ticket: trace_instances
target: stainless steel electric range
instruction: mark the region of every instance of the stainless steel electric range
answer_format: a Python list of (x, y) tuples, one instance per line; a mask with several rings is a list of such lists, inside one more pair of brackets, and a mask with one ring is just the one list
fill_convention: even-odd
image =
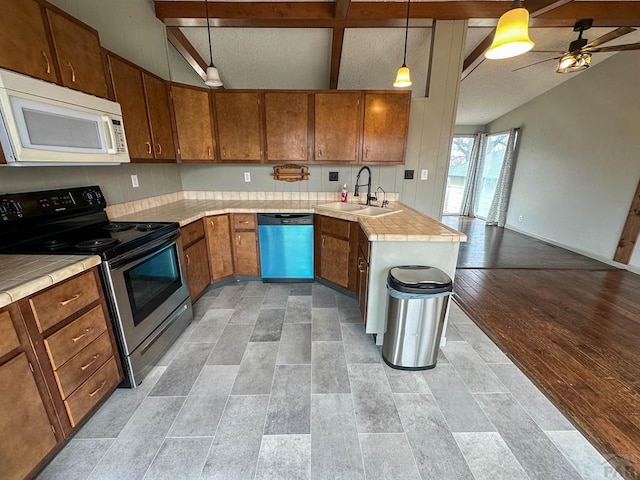
[(193, 315), (181, 253), (180, 229), (178, 223), (160, 223), (110, 222), (105, 211), (106, 202), (99, 186), (91, 186), (56, 190), (0, 195), (0, 253), (43, 254), (95, 254), (102, 258), (100, 269), (105, 294), (118, 340), (125, 377), (123, 385), (133, 387), (140, 384), (147, 373), (192, 320)]

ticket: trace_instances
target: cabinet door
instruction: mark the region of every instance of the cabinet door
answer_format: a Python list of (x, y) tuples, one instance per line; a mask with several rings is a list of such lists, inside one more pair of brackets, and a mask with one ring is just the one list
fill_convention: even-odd
[(410, 102), (411, 98), (409, 92), (388, 93), (373, 93), (365, 92), (364, 130), (362, 163), (404, 164), (405, 160), (405, 155), (409, 118)]
[(142, 72), (136, 66), (110, 55), (108, 59), (110, 73), (116, 101), (121, 104), (124, 126), (125, 124), (127, 141), (130, 157), (134, 159), (146, 160), (153, 159), (152, 141), (149, 128), (148, 117), (145, 99)]
[(200, 296), (210, 283), (210, 275), (208, 261), (207, 246), (204, 238), (184, 250), (187, 276), (190, 298), (194, 301)]
[(324, 234), (321, 237), (321, 277), (326, 280), (347, 289), (349, 282), (349, 241)]
[(166, 82), (158, 78), (143, 72), (145, 92), (153, 142), (154, 157), (159, 160), (175, 161), (175, 149), (171, 124), (169, 102)]
[(363, 321), (366, 326), (369, 282), (369, 266), (363, 253), (359, 251), (357, 267), (358, 269), (358, 276), (357, 289), (358, 301)]
[(21, 354), (0, 366), (0, 420), (0, 430), (3, 434), (2, 446), (0, 450), (0, 463), (2, 471), (2, 478), (11, 479), (24, 479), (56, 445), (56, 440), (42, 400), (25, 354)]
[(171, 95), (178, 142), (178, 156), (182, 161), (203, 162), (214, 162), (214, 152), (215, 146), (214, 142), (209, 94), (208, 90), (192, 87), (171, 85)]
[(215, 216), (207, 217), (205, 221), (211, 277), (211, 282), (233, 275), (234, 271), (232, 249), (230, 231), (230, 223), (228, 215)]
[(308, 103), (309, 95), (305, 93), (283, 92), (265, 92), (265, 99), (266, 160), (270, 162), (291, 161), (299, 161), (306, 162), (308, 158), (308, 120), (309, 110)]
[(214, 92), (216, 119), (221, 161), (259, 162), (262, 158), (261, 135), (260, 95), (256, 92), (231, 93), (227, 92)]
[(361, 120), (360, 115), (360, 92), (338, 92), (336, 93), (315, 93), (315, 161), (322, 162), (333, 162), (356, 163), (358, 159), (358, 149)]
[(257, 235), (255, 231), (235, 231), (234, 236), (235, 275), (244, 276), (256, 276), (260, 275), (260, 271), (258, 253)]
[(55, 60), (49, 46), (44, 21), (39, 2), (35, 0), (5, 0), (1, 2), (2, 14), (0, 18), (0, 66), (35, 77), (54, 82), (58, 81), (54, 64)]
[(78, 90), (98, 96), (106, 98), (108, 94), (106, 79), (101, 56), (101, 49), (97, 32), (89, 27), (51, 10), (47, 8), (47, 13), (52, 34), (57, 58), (61, 73), (63, 85)]

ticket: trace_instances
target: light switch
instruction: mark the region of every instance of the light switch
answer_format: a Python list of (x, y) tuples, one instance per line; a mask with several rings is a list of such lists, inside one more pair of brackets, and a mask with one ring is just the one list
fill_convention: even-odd
[(138, 176), (136, 175), (131, 175), (131, 179), (132, 187), (134, 188), (138, 188), (139, 186)]
[(244, 172), (244, 182), (247, 183), (251, 182), (251, 176), (250, 172)]
[(423, 180), (428, 180), (428, 169), (422, 169), (420, 179)]

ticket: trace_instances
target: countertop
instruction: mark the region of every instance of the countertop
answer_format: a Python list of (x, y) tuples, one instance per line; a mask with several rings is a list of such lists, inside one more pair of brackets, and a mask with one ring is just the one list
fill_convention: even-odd
[(102, 259), (98, 256), (40, 255), (4, 255), (0, 256), (0, 308), (28, 296), (82, 272), (100, 264)]
[(394, 202), (389, 205), (389, 211), (402, 210), (379, 217), (366, 217), (324, 208), (322, 204), (333, 203), (325, 200), (297, 200), (274, 201), (252, 200), (191, 200), (185, 199), (110, 219), (116, 221), (153, 221), (176, 222), (183, 226), (206, 216), (230, 213), (315, 213), (342, 219), (359, 222), (369, 241), (409, 241), (464, 242), (467, 238), (465, 234), (449, 227), (399, 202)]

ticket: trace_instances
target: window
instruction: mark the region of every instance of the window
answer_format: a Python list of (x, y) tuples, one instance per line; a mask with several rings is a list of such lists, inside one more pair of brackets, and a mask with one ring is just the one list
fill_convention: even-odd
[(454, 136), (452, 144), (445, 195), (444, 208), (443, 215), (459, 215), (461, 207), (464, 186), (468, 172), (469, 164), (475, 138), (474, 136)]
[(488, 135), (483, 161), (480, 162), (482, 169), (481, 181), (476, 214), (479, 218), (486, 219), (491, 205), (502, 166), (509, 136), (508, 132), (490, 135)]

